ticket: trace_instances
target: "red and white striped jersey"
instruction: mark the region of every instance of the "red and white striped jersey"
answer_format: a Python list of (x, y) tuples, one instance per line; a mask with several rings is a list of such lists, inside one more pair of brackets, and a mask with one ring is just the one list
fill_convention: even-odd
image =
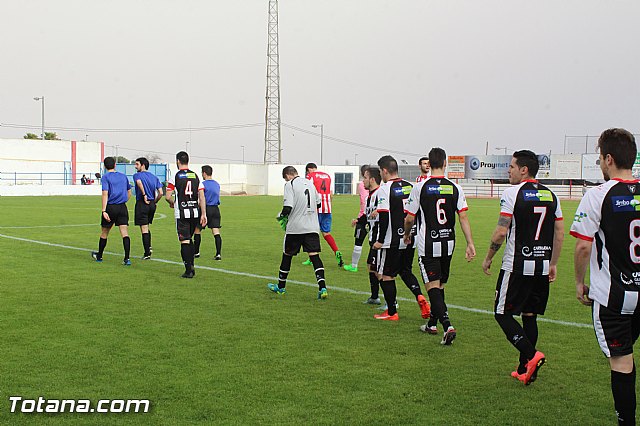
[(318, 210), (318, 213), (331, 213), (331, 177), (326, 173), (320, 171), (316, 171), (308, 174), (307, 179), (311, 181), (316, 189), (317, 193), (320, 195), (321, 201), (321, 206)]
[(416, 183), (418, 183), (424, 181), (425, 181), (431, 178), (431, 173), (429, 172), (428, 171), (427, 175), (419, 175), (416, 179)]

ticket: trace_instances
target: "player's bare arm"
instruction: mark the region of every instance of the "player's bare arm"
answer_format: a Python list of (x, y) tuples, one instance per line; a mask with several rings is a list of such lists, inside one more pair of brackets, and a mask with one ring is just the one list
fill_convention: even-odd
[(145, 192), (143, 184), (141, 180), (139, 179), (137, 180), (136, 181), (136, 185), (141, 194), (143, 194), (143, 200), (145, 203), (146, 204), (150, 204), (149, 200), (148, 202), (148, 197), (146, 193)]
[(411, 242), (411, 231), (415, 223), (415, 216), (411, 215), (412, 214), (407, 214), (405, 218), (404, 225), (404, 240), (405, 244), (409, 245)]
[(130, 188), (127, 192), (127, 201), (130, 200), (132, 193), (131, 195), (131, 190)]
[(465, 252), (465, 257), (468, 262), (472, 261), (476, 255), (476, 251), (472, 235), (470, 224), (468, 217), (467, 210), (459, 212), (460, 225), (466, 240), (467, 246)]
[(483, 270), (485, 274), (490, 275), (490, 268), (492, 263), (492, 259), (499, 250), (506, 237), (509, 227), (510, 227), (512, 218), (509, 216), (500, 215), (498, 222), (491, 239), (491, 243), (488, 251), (482, 265)]
[(202, 189), (198, 191), (198, 193), (199, 205), (201, 213), (200, 223), (202, 227), (206, 226), (207, 222), (206, 207), (206, 200), (204, 192), (204, 190)]
[(557, 274), (557, 265), (560, 255), (564, 238), (564, 222), (561, 218), (555, 221), (554, 234), (554, 239), (552, 252), (552, 256), (550, 261), (549, 274), (549, 281), (552, 282), (556, 280)]
[(162, 199), (164, 195), (162, 187), (157, 189), (157, 194), (155, 198), (155, 202), (156, 204)]
[(591, 306), (593, 302), (588, 296), (589, 294), (589, 288), (585, 283), (585, 277), (591, 254), (592, 247), (592, 243), (593, 242), (577, 238), (574, 256), (574, 268), (576, 288), (576, 297), (582, 305)]
[(175, 208), (174, 207), (173, 190), (167, 188), (166, 196), (165, 199), (171, 208)]
[(106, 208), (108, 200), (108, 191), (104, 190), (102, 192), (102, 215), (105, 219), (106, 221), (111, 222), (110, 218), (107, 212), (106, 213)]

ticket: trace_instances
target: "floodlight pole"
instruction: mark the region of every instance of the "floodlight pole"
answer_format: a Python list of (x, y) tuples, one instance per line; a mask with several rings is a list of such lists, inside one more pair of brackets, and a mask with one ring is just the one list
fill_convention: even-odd
[(36, 101), (41, 101), (41, 111), (42, 109), (41, 116), (41, 136), (42, 140), (45, 140), (45, 98), (46, 97), (43, 96), (39, 97), (32, 98)]
[(322, 165), (324, 164), (323, 159), (323, 124), (315, 124), (310, 127), (315, 128), (320, 128), (320, 165)]

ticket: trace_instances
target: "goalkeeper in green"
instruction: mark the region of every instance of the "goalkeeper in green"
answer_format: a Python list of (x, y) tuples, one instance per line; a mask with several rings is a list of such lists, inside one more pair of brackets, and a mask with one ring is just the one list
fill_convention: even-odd
[(283, 208), (277, 219), (285, 234), (283, 254), (279, 272), (279, 279), (277, 284), (268, 284), (268, 289), (277, 294), (286, 294), (286, 281), (289, 274), (293, 256), (297, 256), (301, 247), (308, 255), (313, 265), (319, 289), (318, 294), (318, 299), (327, 299), (327, 292), (323, 264), (319, 255), (321, 249), (319, 235), (320, 231), (317, 212), (317, 208), (321, 203), (321, 199), (312, 183), (304, 178), (299, 177), (297, 170), (292, 166), (288, 166), (283, 169), (282, 175), (285, 181)]

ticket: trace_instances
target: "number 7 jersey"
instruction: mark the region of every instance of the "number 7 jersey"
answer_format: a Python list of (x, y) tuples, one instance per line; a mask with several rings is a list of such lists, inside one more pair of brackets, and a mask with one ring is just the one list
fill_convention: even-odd
[(545, 186), (540, 184), (535, 180), (526, 180), (517, 185), (509, 187), (503, 192), (500, 202), (500, 216), (511, 217), (511, 223), (508, 231), (501, 269), (506, 271), (529, 276), (539, 276), (549, 275), (549, 271), (555, 233), (555, 221), (563, 219), (560, 204), (555, 194)]
[(570, 233), (574, 237), (593, 242), (590, 262), (590, 298), (616, 312), (623, 314), (633, 314), (638, 308), (638, 298), (640, 287), (640, 182), (613, 179), (586, 192), (576, 212)]

